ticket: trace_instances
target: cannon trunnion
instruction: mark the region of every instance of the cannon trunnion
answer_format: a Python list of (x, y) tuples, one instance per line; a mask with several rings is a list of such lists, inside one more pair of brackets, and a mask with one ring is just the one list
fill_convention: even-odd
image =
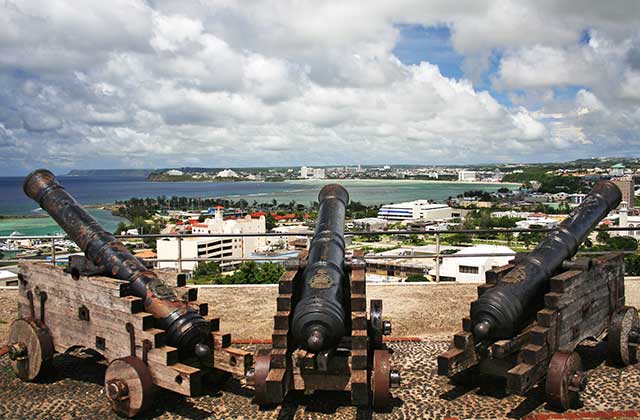
[(391, 323), (382, 319), (382, 300), (372, 300), (367, 314), (365, 264), (361, 254), (351, 259), (345, 259), (343, 226), (348, 194), (340, 185), (332, 184), (324, 187), (319, 195), (320, 210), (315, 234), (308, 254), (287, 264), (287, 270), (280, 279), (271, 349), (261, 352), (256, 358), (254, 376), (255, 402), (261, 405), (281, 404), (289, 390), (299, 390), (307, 392), (322, 391), (345, 391), (350, 393), (352, 403), (359, 406), (371, 404), (375, 407), (386, 407), (390, 400), (390, 389), (400, 385), (400, 374), (391, 368), (390, 351), (383, 342), (383, 336), (391, 333)]

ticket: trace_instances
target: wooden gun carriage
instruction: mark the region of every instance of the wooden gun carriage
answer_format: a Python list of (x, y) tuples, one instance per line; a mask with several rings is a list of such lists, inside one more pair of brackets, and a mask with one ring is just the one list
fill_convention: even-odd
[[(625, 366), (636, 362), (636, 347), (640, 340), (640, 324), (636, 308), (625, 306), (624, 279), (624, 263), (622, 254), (609, 254), (601, 257), (590, 259), (583, 258), (565, 262), (561, 271), (550, 279), (550, 290), (544, 296), (544, 306), (531, 315), (529, 323), (525, 326), (511, 339), (499, 340), (488, 345), (477, 345), (474, 341), (473, 328), (470, 318), (463, 318), (463, 331), (454, 335), (450, 349), (438, 357), (438, 374), (458, 379), (472, 379), (481, 374), (503, 377), (506, 381), (506, 392), (523, 396), (538, 384), (544, 383), (547, 401), (556, 408), (567, 409), (574, 404), (587, 384), (587, 377), (575, 347), (588, 338), (602, 341), (606, 337), (609, 361), (616, 365)], [(499, 284), (516, 263), (517, 259), (509, 264), (486, 273), (486, 283), (478, 287), (478, 296)]]
[(260, 352), (255, 361), (255, 401), (262, 406), (281, 403), (289, 391), (296, 390), (311, 393), (315, 391), (349, 391), (353, 405), (364, 406), (371, 404), (376, 408), (385, 407), (390, 403), (390, 389), (400, 385), (400, 373), (391, 368), (390, 357), (391, 351), (383, 342), (383, 335), (390, 334), (390, 324), (382, 320), (382, 300), (371, 300), (368, 315), (366, 301), (365, 262), (361, 259), (356, 258), (345, 263), (348, 273), (350, 330), (335, 350), (315, 354), (294, 346), (290, 330), (291, 318), (298, 300), (306, 259), (295, 260), (287, 264), (287, 270), (279, 279), (279, 292), (272, 339), (272, 349)]
[[(100, 275), (83, 275), (79, 270), (67, 270), (45, 263), (22, 262), (20, 266), (19, 283), (19, 318), (11, 324), (9, 334), (9, 354), (13, 370), (20, 379), (28, 381), (34, 380), (51, 363), (55, 352), (61, 353), (78, 346), (95, 350), (110, 362), (105, 375), (105, 393), (116, 413), (125, 417), (132, 417), (150, 407), (157, 386), (186, 396), (197, 395), (204, 391), (204, 381), (208, 378), (232, 375), (243, 376), (252, 369), (252, 357), (248, 352), (230, 347), (231, 336), (220, 331), (218, 318), (210, 315), (208, 305), (197, 301), (198, 289), (185, 286), (186, 275), (169, 272), (157, 271), (158, 275), (167, 286), (173, 287), (179, 297), (206, 319), (214, 345), (211, 360), (202, 360), (193, 355), (183, 357), (177, 348), (165, 344), (165, 330), (157, 328), (157, 318), (144, 311), (143, 299), (129, 294), (129, 282)], [(87, 264), (80, 256), (79, 264)]]

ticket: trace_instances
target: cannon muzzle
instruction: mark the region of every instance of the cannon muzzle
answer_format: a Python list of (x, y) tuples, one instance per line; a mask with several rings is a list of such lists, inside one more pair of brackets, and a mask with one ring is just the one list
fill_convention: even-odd
[(471, 317), (475, 341), (508, 339), (514, 336), (526, 317), (543, 301), (543, 297), (549, 288), (549, 279), (561, 269), (564, 262), (575, 255), (580, 245), (586, 238), (589, 233), (610, 211), (618, 206), (621, 200), (621, 191), (612, 181), (599, 181), (580, 205), (552, 232), (532, 251), (516, 263), (515, 267), (495, 286), (483, 293), (471, 306)]
[(52, 172), (45, 169), (39, 169), (26, 176), (23, 187), (25, 193), (43, 208), (84, 252), (87, 258), (97, 266), (103, 267), (105, 272), (112, 277), (129, 281), (131, 294), (143, 299), (145, 310), (158, 319), (159, 327), (166, 330), (168, 343), (177, 348), (183, 353), (193, 354), (197, 347), (202, 354), (202, 345), (209, 345), (208, 325), (205, 319), (178, 299), (173, 289), (162, 282), (154, 272), (147, 269), (141, 261), (130, 253), (125, 246), (110, 233), (104, 230), (98, 223), (59, 183)]
[(299, 346), (311, 352), (315, 353), (335, 347), (346, 331), (345, 318), (344, 291), (346, 275), (344, 267), (345, 248), (344, 233), (345, 214), (349, 199), (348, 192), (339, 184), (328, 184), (319, 193), (319, 210), (315, 233), (310, 246), (308, 261), (303, 274), (303, 282), (301, 296), (295, 308), (292, 323), (293, 337)]

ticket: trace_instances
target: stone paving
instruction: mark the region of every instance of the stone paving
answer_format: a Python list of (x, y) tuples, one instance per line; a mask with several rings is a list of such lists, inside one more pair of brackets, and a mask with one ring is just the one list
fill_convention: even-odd
[[(441, 338), (419, 342), (390, 343), (395, 352), (392, 358), (393, 365), (402, 369), (403, 386), (394, 392), (393, 406), (386, 411), (375, 412), (348, 406), (348, 395), (344, 393), (321, 393), (314, 395), (292, 394), (282, 406), (269, 409), (261, 409), (251, 403), (252, 390), (232, 379), (219, 389), (211, 389), (208, 395), (195, 398), (186, 398), (163, 391), (159, 393), (152, 411), (142, 418), (173, 419), (404, 419), (482, 418), (518, 418), (537, 414), (538, 419), (546, 418), (545, 412), (556, 418), (561, 417), (545, 407), (542, 390), (536, 389), (527, 397), (505, 396), (497, 384), (470, 389), (455, 386), (436, 374), (436, 356), (449, 346)], [(12, 374), (7, 355), (0, 358), (0, 419), (41, 419), (45, 420), (72, 419), (117, 419), (109, 407), (101, 387), (105, 364), (82, 352), (56, 356), (53, 372), (49, 378), (38, 383), (23, 383)], [(595, 368), (590, 371), (590, 382), (582, 398), (582, 408), (561, 415), (570, 418), (575, 415), (599, 417), (596, 412), (604, 410), (640, 410), (640, 365), (617, 369), (602, 363), (602, 346), (589, 349), (586, 361)], [(609, 416), (601, 412), (600, 417)]]

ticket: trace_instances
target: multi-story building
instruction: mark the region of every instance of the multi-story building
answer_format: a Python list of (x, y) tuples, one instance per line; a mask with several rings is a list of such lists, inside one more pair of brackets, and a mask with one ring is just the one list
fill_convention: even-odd
[[(180, 257), (184, 259), (207, 258), (215, 259), (230, 258), (248, 258), (255, 249), (266, 246), (265, 237), (183, 237), (181, 241), (176, 238), (162, 238), (157, 241), (157, 252), (159, 260), (176, 260), (179, 255), (179, 244), (181, 244)], [(233, 219), (224, 220), (222, 207), (218, 207), (213, 218), (206, 219), (201, 223), (192, 224), (192, 234), (227, 234), (262, 233), (266, 232), (265, 216), (253, 219), (249, 216)], [(178, 261), (159, 262), (159, 268), (178, 268)], [(197, 261), (186, 261), (182, 263), (183, 270), (193, 270), (197, 265)], [(221, 266), (227, 266), (234, 263), (226, 261), (221, 263)]]
[(458, 181), (465, 182), (473, 182), (477, 181), (477, 173), (476, 171), (466, 170), (462, 170), (458, 172)]
[(620, 163), (619, 163), (612, 166), (609, 171), (609, 175), (616, 177), (620, 176), (624, 176), (625, 174), (626, 169), (624, 165)]
[(431, 220), (431, 221), (448, 219), (452, 217), (452, 210), (447, 204), (435, 204), (425, 200), (418, 200), (414, 201), (394, 204), (383, 205), (378, 212), (378, 218), (389, 220)]
[(325, 179), (326, 177), (326, 170), (323, 168), (314, 168), (313, 171), (313, 178), (316, 179)]
[(303, 166), (300, 170), (300, 178), (305, 179), (326, 179), (326, 168), (315, 168)]
[(612, 178), (612, 182), (621, 190), (622, 194), (622, 201), (626, 203), (628, 209), (634, 209), (634, 182), (632, 176), (627, 176), (623, 177)]

